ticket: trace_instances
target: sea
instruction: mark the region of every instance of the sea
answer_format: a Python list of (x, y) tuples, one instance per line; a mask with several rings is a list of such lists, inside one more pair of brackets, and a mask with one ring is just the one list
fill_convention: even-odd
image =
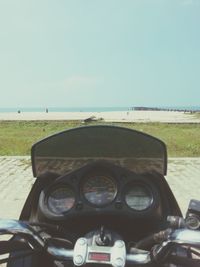
[[(45, 111), (52, 112), (100, 112), (119, 111), (123, 111), (134, 110), (135, 106), (130, 107), (126, 106), (127, 107), (9, 107), (1, 108), (0, 106), (0, 112), (2, 113), (19, 112), (17, 111), (24, 112), (47, 112)], [(149, 108), (154, 108), (170, 110), (181, 110), (196, 111), (200, 111), (200, 106), (148, 106), (148, 109)], [(147, 107), (146, 105), (142, 107)]]
[(43, 112), (47, 110), (49, 111), (47, 112), (97, 112), (116, 111), (126, 111), (130, 108), (128, 107), (10, 107), (12, 108), (9, 107), (5, 108), (0, 108), (0, 112), (6, 113), (11, 112), (15, 112), (19, 111), (24, 112)]

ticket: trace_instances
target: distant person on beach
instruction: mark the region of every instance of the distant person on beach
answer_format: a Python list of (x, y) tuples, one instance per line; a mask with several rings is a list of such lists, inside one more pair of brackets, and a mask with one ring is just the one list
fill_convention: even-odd
[(18, 109), (18, 114), (21, 113), (20, 109), (19, 111)]
[(46, 108), (46, 113), (48, 113), (48, 108)]

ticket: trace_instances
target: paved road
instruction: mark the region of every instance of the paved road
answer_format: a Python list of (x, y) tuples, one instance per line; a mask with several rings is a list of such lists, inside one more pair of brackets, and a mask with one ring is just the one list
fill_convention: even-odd
[[(0, 157), (0, 218), (18, 218), (23, 205), (26, 198), (35, 179), (32, 175), (32, 171), (30, 165), (30, 157)], [(189, 200), (192, 198), (200, 199), (200, 158), (170, 158), (168, 166), (168, 174), (166, 178), (170, 185), (180, 205), (183, 212), (185, 213)]]

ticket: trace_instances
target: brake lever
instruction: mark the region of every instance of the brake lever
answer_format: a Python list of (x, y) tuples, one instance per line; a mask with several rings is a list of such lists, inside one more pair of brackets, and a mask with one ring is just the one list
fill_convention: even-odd
[(185, 228), (181, 229), (178, 229), (171, 232), (168, 237), (167, 240), (160, 245), (155, 245), (151, 252), (152, 258), (157, 261), (162, 260), (168, 256), (174, 247), (174, 246), (179, 245), (185, 246), (188, 247), (200, 248), (200, 231), (195, 230), (191, 230)]
[(45, 240), (28, 224), (22, 221), (1, 219), (3, 220), (0, 220), (0, 235), (9, 234), (15, 235), (16, 234), (26, 235), (29, 239), (36, 241), (36, 242), (40, 247), (44, 248), (45, 246)]

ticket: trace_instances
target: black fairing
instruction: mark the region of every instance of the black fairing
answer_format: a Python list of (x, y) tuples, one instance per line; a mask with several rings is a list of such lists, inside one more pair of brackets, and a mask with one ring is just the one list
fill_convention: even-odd
[[(164, 176), (167, 172), (167, 152), (165, 144), (158, 139), (143, 133), (125, 128), (109, 126), (94, 126), (90, 127), (83, 127), (65, 131), (49, 137), (33, 145), (32, 150), (32, 163), (33, 173), (36, 178), (35, 182), (28, 196), (20, 216), (20, 220), (35, 222), (41, 222), (59, 225), (65, 228), (71, 234), (77, 237), (81, 236), (99, 227), (103, 224), (111, 230), (118, 232), (127, 242), (133, 241), (135, 242), (154, 232), (161, 230), (166, 229), (167, 225), (166, 219), (168, 215), (182, 216), (180, 209), (174, 196)], [(110, 206), (103, 208), (95, 208), (85, 202), (80, 192), (81, 188), (77, 189), (79, 200), (82, 204), (82, 210), (78, 210), (78, 202), (66, 216), (59, 218), (48, 216), (41, 207), (41, 194), (45, 195), (49, 187), (62, 182), (69, 183), (73, 177), (78, 177), (75, 183), (75, 188), (81, 186), (83, 177), (91, 170), (100, 170), (108, 170), (119, 185), (119, 200), (117, 197)], [(152, 192), (155, 193), (155, 202), (152, 207), (143, 212), (134, 212), (124, 204), (123, 193), (126, 187), (131, 181), (139, 180), (152, 188)], [(48, 266), (54, 266), (51, 260), (44, 255), (40, 255), (40, 257), (23, 259), (9, 265), (9, 267), (17, 267), (22, 266), (26, 267), (39, 266), (46, 266), (48, 261)], [(119, 201), (122, 207), (117, 207)]]

